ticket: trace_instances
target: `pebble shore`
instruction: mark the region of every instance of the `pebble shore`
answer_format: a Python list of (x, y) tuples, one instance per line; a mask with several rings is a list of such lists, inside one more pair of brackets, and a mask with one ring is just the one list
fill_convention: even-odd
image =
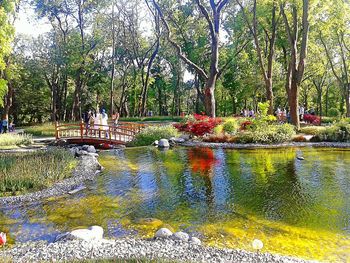
[(276, 262), (293, 263), (312, 262), (300, 259), (265, 253), (254, 253), (241, 250), (225, 249), (220, 249), (198, 245), (171, 239), (155, 239), (149, 240), (129, 238), (123, 238), (115, 240), (105, 240), (89, 242), (78, 240), (56, 242), (56, 243), (37, 242), (18, 244), (14, 247), (0, 252), (0, 258), (15, 262), (47, 262), (92, 259), (129, 259), (168, 260), (176, 262)]

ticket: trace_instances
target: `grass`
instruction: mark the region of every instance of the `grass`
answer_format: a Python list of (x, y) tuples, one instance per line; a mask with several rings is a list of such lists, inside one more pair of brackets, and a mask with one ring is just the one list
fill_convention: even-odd
[(4, 149), (13, 148), (20, 145), (28, 145), (32, 144), (32, 136), (27, 134), (19, 134), (7, 133), (5, 134), (0, 134), (0, 149)]
[(122, 118), (118, 119), (121, 121), (132, 122), (143, 122), (160, 121), (158, 122), (167, 121), (175, 122), (179, 122), (184, 118), (177, 116), (155, 116), (151, 117), (141, 117), (143, 118), (136, 117)]
[(24, 129), (25, 133), (26, 133), (30, 134), (34, 136), (45, 137), (54, 137), (55, 135), (55, 125), (52, 123), (46, 123), (44, 124), (38, 125), (26, 127)]
[(51, 186), (56, 182), (69, 177), (72, 175), (72, 171), (76, 165), (76, 161), (70, 153), (62, 149), (54, 149), (54, 150), (31, 153), (17, 154), (2, 154), (0, 157), (0, 196), (4, 196), (15, 195), (38, 190)]

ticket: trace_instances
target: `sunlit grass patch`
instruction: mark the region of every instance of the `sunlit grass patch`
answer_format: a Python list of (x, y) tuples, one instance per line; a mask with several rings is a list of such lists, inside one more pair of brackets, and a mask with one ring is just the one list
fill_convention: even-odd
[(53, 150), (33, 153), (17, 154), (4, 154), (0, 156), (0, 196), (14, 195), (25, 192), (42, 189), (51, 185), (60, 180), (70, 177), (76, 164), (76, 161), (72, 155), (63, 149), (57, 149)]
[(28, 145), (32, 144), (33, 140), (32, 141), (32, 136), (28, 134), (19, 134), (7, 133), (5, 134), (0, 134), (0, 148), (4, 149), (5, 148), (10, 148), (14, 146), (23, 145)]

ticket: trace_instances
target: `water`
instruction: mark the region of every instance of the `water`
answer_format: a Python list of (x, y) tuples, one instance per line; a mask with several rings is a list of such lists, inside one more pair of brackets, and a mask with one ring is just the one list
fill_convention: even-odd
[[(264, 251), (315, 259), (339, 262), (350, 261), (350, 151), (339, 149), (319, 149), (314, 148), (257, 150), (232, 150), (197, 148), (179, 148), (163, 151), (153, 148), (137, 148), (113, 153), (105, 153), (99, 158), (106, 171), (96, 180), (87, 184), (88, 189), (75, 195), (49, 199), (42, 204), (36, 204), (23, 208), (0, 208), (0, 229), (10, 233), (11, 242), (38, 240), (52, 241), (58, 233), (95, 224), (103, 226), (106, 230), (106, 236), (117, 237), (128, 235), (152, 236), (157, 228), (163, 226), (196, 234), (207, 244), (219, 247), (228, 247), (252, 250), (251, 243), (256, 237), (264, 242)], [(303, 156), (306, 160), (298, 160), (296, 156)]]

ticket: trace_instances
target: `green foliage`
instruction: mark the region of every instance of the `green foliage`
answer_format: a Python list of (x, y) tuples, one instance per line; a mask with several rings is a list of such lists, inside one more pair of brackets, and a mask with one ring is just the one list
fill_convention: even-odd
[(331, 117), (340, 117), (341, 113), (340, 112), (337, 108), (332, 108), (328, 110), (328, 116)]
[(260, 143), (265, 144), (278, 143), (282, 143), (288, 141), (290, 141), (295, 134), (295, 130), (293, 125), (287, 124), (283, 124), (281, 125), (271, 125), (258, 127), (256, 130), (239, 133), (236, 139), (237, 143)]
[(215, 135), (219, 135), (223, 133), (224, 129), (224, 128), (223, 124), (219, 124), (221, 125), (217, 125), (213, 130), (213, 132)]
[(345, 122), (341, 122), (329, 127), (325, 128), (316, 133), (316, 134), (313, 139), (313, 141), (318, 141), (339, 142), (350, 142), (350, 124)]
[(44, 189), (43, 188), (50, 186), (56, 182), (69, 177), (72, 175), (72, 171), (76, 164), (76, 161), (70, 153), (62, 149), (53, 150), (26, 154), (4, 154), (0, 156), (0, 196), (7, 195), (12, 195), (25, 192)]
[(151, 126), (147, 127), (137, 134), (134, 139), (130, 144), (133, 146), (144, 146), (151, 145), (154, 141), (162, 139), (168, 139), (172, 137), (175, 137), (179, 135), (178, 131), (173, 126), (169, 125), (165, 126)]
[(229, 118), (228, 120), (227, 118), (223, 124), (223, 131), (232, 135), (236, 134), (239, 128), (239, 124), (237, 120), (234, 118)]
[(308, 135), (315, 135), (321, 131), (325, 129), (325, 127), (319, 126), (305, 126), (307, 127), (303, 127), (300, 129), (300, 133)]
[(7, 146), (29, 145), (32, 144), (33, 140), (32, 141), (32, 136), (27, 134), (17, 134), (7, 133), (5, 134), (0, 134), (0, 147)]
[(260, 129), (269, 128), (267, 127), (278, 119), (276, 117), (272, 115), (268, 115), (269, 103), (270, 102), (260, 103), (262, 102), (258, 103), (259, 111), (260, 114), (256, 117), (257, 118), (252, 119), (252, 124), (248, 126), (250, 130), (253, 131)]

